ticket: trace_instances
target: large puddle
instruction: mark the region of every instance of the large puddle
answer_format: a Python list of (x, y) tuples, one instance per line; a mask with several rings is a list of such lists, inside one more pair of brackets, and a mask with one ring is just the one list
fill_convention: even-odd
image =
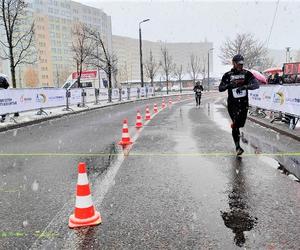
[[(290, 154), (290, 146), (283, 142), (282, 137), (274, 132), (274, 134), (270, 135), (262, 135), (262, 133), (254, 133), (245, 129), (241, 129), (244, 131), (241, 139), (244, 145), (247, 145), (248, 152), (257, 154), (263, 162), (264, 161), (268, 165), (282, 170), (286, 174), (292, 174), (300, 180), (300, 156)], [(231, 134), (230, 124), (231, 122), (228, 118), (224, 117), (223, 112), (227, 112), (226, 108), (222, 104), (210, 103), (206, 103), (204, 107), (206, 115), (212, 120), (223, 130)], [(296, 147), (294, 146), (292, 151), (296, 152)], [(292, 175), (291, 178), (297, 180)], [(270, 156), (266, 156), (265, 154), (270, 154)], [(299, 146), (298, 149), (299, 152)]]

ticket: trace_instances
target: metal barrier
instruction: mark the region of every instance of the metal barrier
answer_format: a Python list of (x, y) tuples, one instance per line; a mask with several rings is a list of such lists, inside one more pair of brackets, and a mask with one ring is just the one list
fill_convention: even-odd
[(154, 96), (154, 88), (129, 88), (111, 89), (100, 89), (88, 88), (72, 89), (68, 90), (60, 88), (34, 88), (30, 89), (0, 89), (0, 115), (6, 115), (37, 110), (37, 115), (48, 115), (45, 109), (50, 108), (64, 107), (63, 110), (68, 111), (74, 110), (69, 106), (76, 105), (79, 107), (88, 107), (87, 104), (92, 103), (99, 104), (104, 101), (124, 101), (132, 99), (130, 98), (135, 98), (139, 99), (141, 97), (140, 92), (148, 93), (150, 89), (152, 94), (150, 95)]

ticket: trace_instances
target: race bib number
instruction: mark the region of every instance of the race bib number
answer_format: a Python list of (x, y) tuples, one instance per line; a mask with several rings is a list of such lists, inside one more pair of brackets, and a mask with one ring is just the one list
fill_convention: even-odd
[(236, 98), (240, 98), (248, 96), (247, 95), (247, 91), (246, 90), (242, 90), (238, 92), (237, 91), (238, 88), (234, 88), (233, 90), (232, 88), (233, 97)]

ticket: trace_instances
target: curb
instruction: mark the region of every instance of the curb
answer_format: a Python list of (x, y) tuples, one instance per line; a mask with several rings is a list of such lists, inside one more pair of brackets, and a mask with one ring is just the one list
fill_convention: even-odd
[[(74, 115), (82, 113), (96, 110), (113, 106), (136, 102), (139, 102), (147, 100), (156, 99), (164, 97), (178, 96), (178, 94), (174, 95), (162, 96), (156, 96), (145, 99), (130, 100), (122, 101), (124, 102), (113, 103), (109, 103), (109, 105), (94, 107), (86, 109), (75, 111), (68, 113), (55, 115), (48, 117), (43, 117), (43, 118), (30, 121), (26, 122), (19, 123), (0, 128), (0, 133), (3, 132), (19, 128), (37, 124), (47, 121), (52, 120), (66, 116)], [(180, 95), (191, 95), (185, 93)]]
[(298, 136), (293, 133), (283, 129), (277, 127), (270, 124), (271, 123), (264, 122), (260, 120), (250, 116), (248, 116), (248, 118), (249, 120), (262, 126), (273, 130), (279, 133), (289, 137), (296, 140), (300, 142), (300, 136)]
[[(247, 119), (251, 121), (252, 122), (256, 123), (266, 128), (268, 128), (274, 131), (291, 138), (295, 140), (300, 142), (300, 136), (298, 136), (291, 132), (287, 130), (282, 129), (284, 128), (279, 128), (275, 126), (270, 123), (262, 121), (248, 114)], [(227, 108), (227, 104), (225, 103), (222, 104)]]

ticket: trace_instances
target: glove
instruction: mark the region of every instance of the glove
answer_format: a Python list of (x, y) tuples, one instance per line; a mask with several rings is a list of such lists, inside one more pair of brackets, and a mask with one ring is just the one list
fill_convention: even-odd
[(238, 87), (237, 83), (233, 80), (232, 82), (231, 80), (229, 84), (227, 84), (227, 88), (230, 89), (237, 88)]

